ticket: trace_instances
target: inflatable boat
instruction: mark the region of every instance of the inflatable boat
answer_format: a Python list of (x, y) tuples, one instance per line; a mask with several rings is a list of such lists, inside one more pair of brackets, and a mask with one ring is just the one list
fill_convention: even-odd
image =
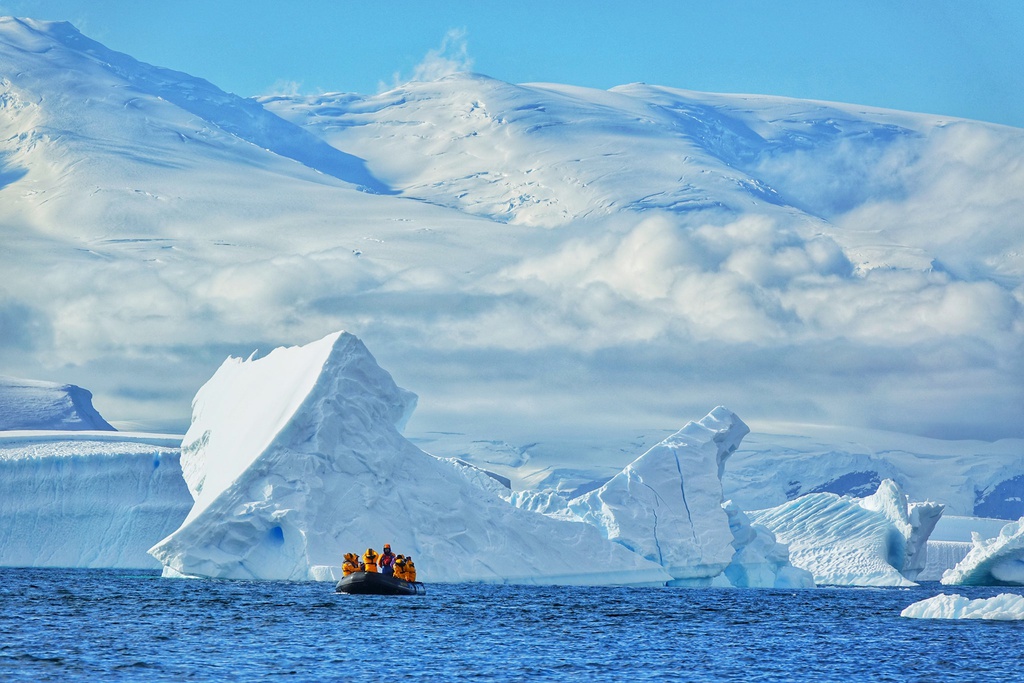
[(401, 595), (420, 595), (425, 594), (425, 587), (422, 583), (406, 581), (393, 576), (374, 572), (358, 571), (345, 577), (336, 585), (336, 592), (350, 594)]

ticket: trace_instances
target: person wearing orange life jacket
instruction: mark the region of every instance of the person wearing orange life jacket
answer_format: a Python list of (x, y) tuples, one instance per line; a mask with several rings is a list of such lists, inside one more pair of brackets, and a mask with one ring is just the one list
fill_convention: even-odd
[(393, 575), (394, 571), (394, 561), (396, 557), (392, 551), (390, 544), (385, 544), (382, 552), (379, 558), (378, 563), (381, 573), (387, 575)]
[(405, 570), (406, 580), (410, 582), (416, 582), (416, 570), (415, 565), (411, 556), (407, 556), (405, 559)]
[(353, 573), (360, 570), (359, 557), (354, 553), (346, 553), (344, 556), (344, 560), (342, 567), (343, 576), (348, 576)]
[(372, 548), (368, 548), (363, 555), (363, 563), (364, 565), (363, 570), (367, 572), (373, 573), (377, 573), (377, 562), (379, 555)]
[(400, 579), (407, 580), (406, 563), (404, 555), (398, 554), (394, 562), (394, 577)]

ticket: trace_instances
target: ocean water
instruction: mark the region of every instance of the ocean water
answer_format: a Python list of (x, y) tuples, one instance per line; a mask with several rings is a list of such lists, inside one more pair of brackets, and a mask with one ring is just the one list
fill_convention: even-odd
[(102, 570), (0, 569), (0, 681), (205, 681), (209, 680), (402, 681), (1017, 681), (1024, 679), (1024, 622), (932, 621), (900, 618), (902, 608), (943, 591), (986, 597), (1008, 590), (995, 588), (948, 588), (933, 583), (910, 589), (840, 589), (788, 590), (589, 588), (428, 584), (426, 596), (385, 597), (336, 595), (332, 584), (161, 579), (156, 573)]

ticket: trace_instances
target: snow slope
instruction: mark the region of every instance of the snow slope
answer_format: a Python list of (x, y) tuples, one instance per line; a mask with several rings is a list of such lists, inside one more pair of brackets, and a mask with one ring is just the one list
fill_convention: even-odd
[[(0, 303), (0, 373), (51, 378), (70, 365), (119, 427), (185, 431), (190, 398), (225, 356), (321, 336), (341, 327), (357, 331), (391, 370), (424, 398), (407, 431), (424, 447), (442, 431), (459, 458), (481, 444), (512, 444), (509, 458), (530, 456), (530, 484), (606, 479), (670, 433), (680, 415), (702, 414), (708, 404), (730, 405), (758, 427), (783, 421), (870, 427), (950, 439), (1022, 437), (1019, 405), (1024, 404), (1024, 168), (1024, 130), (850, 105), (746, 95), (716, 95), (636, 83), (603, 91), (556, 84), (517, 85), (466, 73), (377, 94), (241, 100), (200, 79), (141, 63), (87, 39), (65, 23), (0, 21)], [(942, 499), (960, 514), (975, 514), (971, 489), (978, 485), (995, 503), (978, 514), (1011, 516), (1020, 451), (999, 443), (979, 451), (1004, 463), (983, 465), (978, 480), (957, 481), (967, 460), (952, 468)], [(734, 492), (727, 477), (725, 493), (747, 509), (758, 484)], [(789, 482), (772, 480), (770, 504), (782, 503)], [(831, 480), (800, 482), (803, 493)]]
[(605, 539), (591, 526), (560, 521), (513, 507), (493, 493), (480, 488), (458, 468), (423, 453), (398, 433), (415, 404), (415, 396), (399, 388), (358, 339), (348, 333), (335, 333), (303, 347), (278, 348), (261, 359), (229, 358), (195, 397), (192, 426), (182, 442), (182, 470), (196, 504), (180, 527), (149, 551), (165, 565), (165, 574), (215, 577), (300, 580), (340, 578), (341, 554), (390, 543), (396, 551), (414, 557), (423, 581), (480, 581), (525, 583), (662, 584), (670, 578), (661, 567)]
[(179, 437), (118, 432), (0, 431), (0, 566), (124, 568), (159, 568), (159, 564), (146, 552), (153, 542), (179, 526), (192, 504), (179, 467)]
[(409, 294), (427, 298), (458, 289), (473, 268), (496, 270), (516, 247), (498, 240), (490, 251), (481, 251), (467, 224), (487, 225), (458, 213), (389, 198), (387, 188), (368, 175), (362, 162), (262, 109), (257, 103), (231, 95), (198, 78), (141, 63), (89, 40), (68, 25), (7, 19), (0, 22), (0, 209), (0, 267), (6, 275), (0, 298), (4, 366), (27, 376), (50, 376), (58, 366), (72, 364), (127, 426), (187, 427), (188, 400), (231, 348), (274, 347), (265, 340), (324, 334), (342, 317), (373, 323), (371, 313), (392, 300), (416, 308)]
[(723, 483), (727, 496), (734, 498), (748, 509), (771, 507), (804, 494), (825, 492), (862, 497), (873, 493), (884, 479), (892, 479), (914, 500), (934, 500), (947, 506), (947, 514), (1014, 519), (1024, 514), (1024, 439), (1006, 439), (993, 442), (934, 439), (882, 431), (817, 426), (808, 424), (783, 425), (768, 425), (750, 435), (730, 461)]
[(92, 393), (78, 386), (0, 376), (0, 431), (21, 430), (114, 430), (92, 406)]

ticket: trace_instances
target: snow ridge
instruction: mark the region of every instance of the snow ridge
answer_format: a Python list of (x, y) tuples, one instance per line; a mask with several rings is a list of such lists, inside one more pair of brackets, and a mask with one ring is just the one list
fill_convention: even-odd
[[(370, 174), (361, 159), (331, 146), (306, 131), (271, 114), (256, 102), (223, 91), (207, 81), (184, 73), (143, 63), (125, 54), (114, 51), (82, 35), (71, 23), (1, 17), (0, 22), (0, 53), (14, 63), (37, 64), (48, 70), (64, 62), (73, 63), (84, 71), (104, 74), (111, 86), (121, 90), (125, 108), (145, 107), (141, 101), (163, 100), (240, 139), (321, 172), (374, 192), (390, 192), (388, 188)], [(9, 53), (12, 47), (31, 57)]]
[(92, 405), (92, 392), (77, 386), (68, 384), (64, 385), (34, 380), (24, 380), (0, 375), (0, 431), (13, 430), (115, 430)]

